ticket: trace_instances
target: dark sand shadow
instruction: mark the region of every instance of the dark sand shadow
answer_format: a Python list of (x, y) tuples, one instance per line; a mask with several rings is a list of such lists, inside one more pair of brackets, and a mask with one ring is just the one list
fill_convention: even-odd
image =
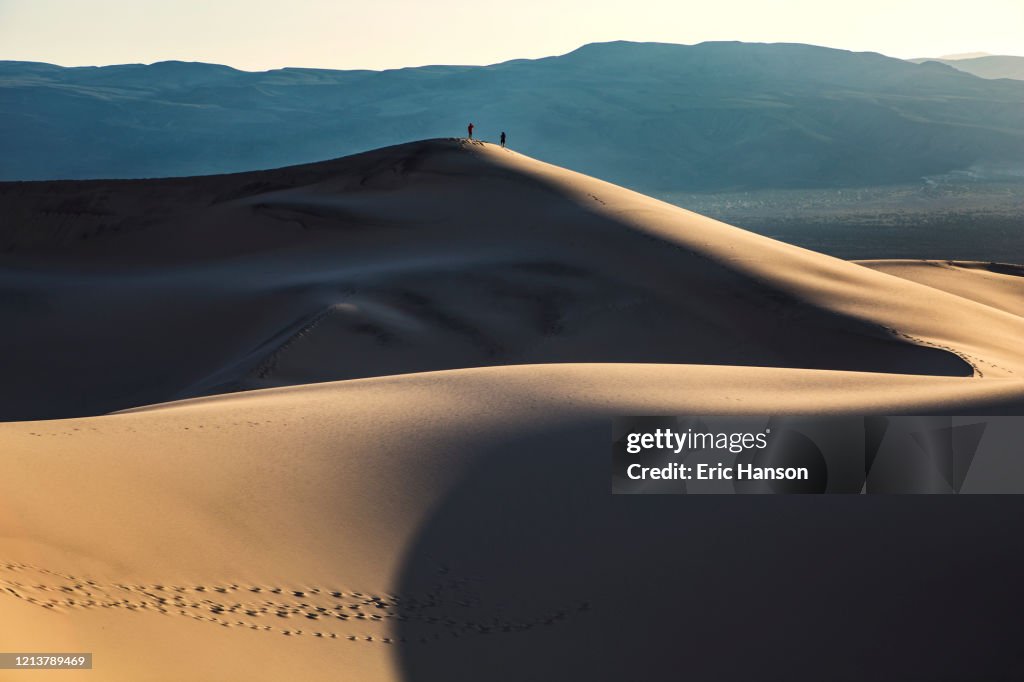
[(1024, 530), (1024, 499), (1016, 496), (612, 496), (609, 491), (609, 422), (601, 420), (519, 434), (482, 456), (424, 526), (407, 557), (400, 593), (423, 595), (403, 607), (401, 662), (406, 678), (416, 682), (447, 680), (693, 679), (698, 680), (1024, 680), (1024, 660), (1018, 652), (1019, 615), (1024, 599), (1020, 578), (1024, 563), (1018, 540)]

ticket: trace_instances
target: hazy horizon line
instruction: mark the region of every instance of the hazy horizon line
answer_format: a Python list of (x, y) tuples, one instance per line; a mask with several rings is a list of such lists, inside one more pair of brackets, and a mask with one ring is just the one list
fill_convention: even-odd
[(379, 73), (408, 69), (437, 67), (490, 67), (518, 61), (536, 61), (566, 56), (587, 46), (626, 43), (641, 45), (671, 45), (689, 47), (711, 44), (735, 43), (749, 45), (799, 45), (858, 54), (876, 54), (892, 59), (910, 62), (923, 59), (932, 60), (966, 61), (970, 59), (992, 57), (1011, 57), (1024, 58), (1024, 55), (997, 54), (980, 51), (976, 52), (907, 58), (897, 57), (875, 50), (858, 50), (819, 44), (788, 41), (709, 40), (692, 43), (681, 43), (651, 40), (647, 41), (617, 39), (613, 40), (587, 42), (565, 52), (535, 57), (515, 57), (490, 63), (451, 63), (435, 62), (384, 68), (306, 66), (291, 65), (264, 69), (249, 69), (222, 62), (205, 61), (198, 59), (176, 58), (160, 59), (149, 62), (116, 62), (97, 64), (71, 64), (32, 59), (0, 59), (0, 62), (35, 64), (41, 64), (63, 68), (102, 68), (120, 66), (150, 66), (166, 63), (179, 63), (221, 66), (245, 73), (266, 73), (283, 70), (362, 71)]

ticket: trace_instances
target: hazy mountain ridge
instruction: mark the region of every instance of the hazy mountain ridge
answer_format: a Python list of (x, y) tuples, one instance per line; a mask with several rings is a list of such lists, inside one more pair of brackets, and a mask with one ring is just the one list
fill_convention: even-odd
[(375, 72), (292, 68), (252, 73), (212, 64), (173, 62), (144, 65), (63, 68), (39, 63), (0, 62), (0, 179), (143, 177), (221, 173), (319, 160), (410, 139), (461, 134), (472, 120), (479, 136), (490, 139), (507, 129), (510, 144), (526, 153), (642, 190), (710, 190), (774, 187), (828, 187), (905, 182), (986, 162), (1009, 162), (1024, 155), (1024, 83), (983, 80), (937, 63), (915, 64), (872, 53), (856, 53), (797, 44), (704, 43), (696, 46), (618, 42), (588, 45), (563, 56), (478, 67), (434, 66)]
[(933, 59), (926, 58), (911, 60), (916, 63), (937, 62), (947, 65), (964, 72), (986, 79), (1007, 79), (1024, 80), (1024, 57), (1018, 56), (994, 55), (986, 55), (977, 57), (952, 59), (937, 58)]

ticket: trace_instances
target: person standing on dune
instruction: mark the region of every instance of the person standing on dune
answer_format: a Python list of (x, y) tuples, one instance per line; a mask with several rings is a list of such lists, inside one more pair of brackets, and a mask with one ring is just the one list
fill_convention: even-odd
[(506, 142), (506, 134), (503, 130), (500, 135), (500, 144), (504, 149)]
[(474, 124), (471, 121), (468, 126), (468, 139), (472, 139), (473, 135)]

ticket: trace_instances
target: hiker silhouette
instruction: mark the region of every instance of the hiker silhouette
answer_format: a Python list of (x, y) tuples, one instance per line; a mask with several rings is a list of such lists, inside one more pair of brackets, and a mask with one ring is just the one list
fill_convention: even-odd
[(500, 135), (500, 143), (501, 147), (505, 147), (506, 141), (506, 134), (503, 130)]
[(472, 139), (473, 135), (474, 124), (473, 123), (469, 123), (468, 128), (468, 139)]

